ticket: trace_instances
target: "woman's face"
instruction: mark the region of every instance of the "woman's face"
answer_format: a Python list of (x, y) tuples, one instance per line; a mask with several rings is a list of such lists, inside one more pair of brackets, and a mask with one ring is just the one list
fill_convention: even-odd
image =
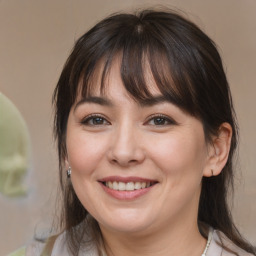
[[(191, 222), (196, 224), (198, 203), (201, 189), (201, 179), (208, 166), (208, 153), (202, 123), (197, 119), (187, 114), (171, 103), (163, 100), (155, 84), (148, 78), (148, 83), (155, 100), (138, 104), (129, 96), (122, 83), (118, 62), (115, 62), (111, 68), (107, 82), (107, 89), (103, 96), (97, 89), (90, 98), (85, 99), (79, 98), (72, 108), (68, 119), (66, 140), (67, 152), (67, 161), (72, 169), (71, 179), (75, 191), (82, 204), (99, 223), (101, 230), (119, 232), (145, 233), (172, 227), (177, 224), (186, 225)], [(100, 79), (95, 82), (95, 89), (100, 87)]]

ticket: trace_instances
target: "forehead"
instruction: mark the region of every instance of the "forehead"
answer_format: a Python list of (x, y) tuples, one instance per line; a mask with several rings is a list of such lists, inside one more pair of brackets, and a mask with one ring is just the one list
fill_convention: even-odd
[[(82, 81), (80, 81), (77, 97), (77, 99), (92, 97), (96, 96), (109, 97), (110, 99), (113, 92), (118, 98), (118, 94), (123, 95), (125, 94), (128, 99), (140, 102), (141, 101), (146, 101), (152, 98), (163, 96), (157, 85), (155, 81), (149, 65), (147, 60), (143, 66), (142, 75), (144, 81), (138, 85), (138, 81), (134, 82), (124, 78), (122, 75), (122, 60), (120, 56), (116, 56), (107, 67), (106, 62), (102, 60), (97, 64), (95, 69), (90, 78), (86, 84)], [(136, 93), (134, 91), (135, 87), (140, 90)], [(132, 77), (136, 80), (140, 80), (134, 77)]]

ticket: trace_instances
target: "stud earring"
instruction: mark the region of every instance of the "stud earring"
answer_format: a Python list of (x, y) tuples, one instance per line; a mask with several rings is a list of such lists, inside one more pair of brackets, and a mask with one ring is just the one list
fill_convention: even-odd
[(71, 167), (69, 167), (67, 171), (67, 178), (70, 178), (71, 176)]

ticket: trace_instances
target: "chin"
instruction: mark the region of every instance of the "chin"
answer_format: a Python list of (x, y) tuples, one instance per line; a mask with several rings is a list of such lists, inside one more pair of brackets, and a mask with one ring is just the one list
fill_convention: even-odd
[(140, 233), (145, 231), (151, 227), (154, 222), (152, 215), (147, 215), (139, 213), (135, 210), (129, 211), (119, 211), (119, 213), (115, 214), (111, 214), (111, 216), (107, 219), (102, 219), (98, 221), (101, 228), (114, 231), (114, 232), (127, 233)]

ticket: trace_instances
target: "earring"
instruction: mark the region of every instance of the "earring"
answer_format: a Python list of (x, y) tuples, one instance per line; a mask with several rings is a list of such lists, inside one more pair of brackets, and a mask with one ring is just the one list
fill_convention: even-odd
[(213, 177), (214, 175), (213, 169), (212, 168), (211, 171)]
[(67, 178), (70, 178), (71, 176), (71, 167), (69, 167), (67, 171)]

